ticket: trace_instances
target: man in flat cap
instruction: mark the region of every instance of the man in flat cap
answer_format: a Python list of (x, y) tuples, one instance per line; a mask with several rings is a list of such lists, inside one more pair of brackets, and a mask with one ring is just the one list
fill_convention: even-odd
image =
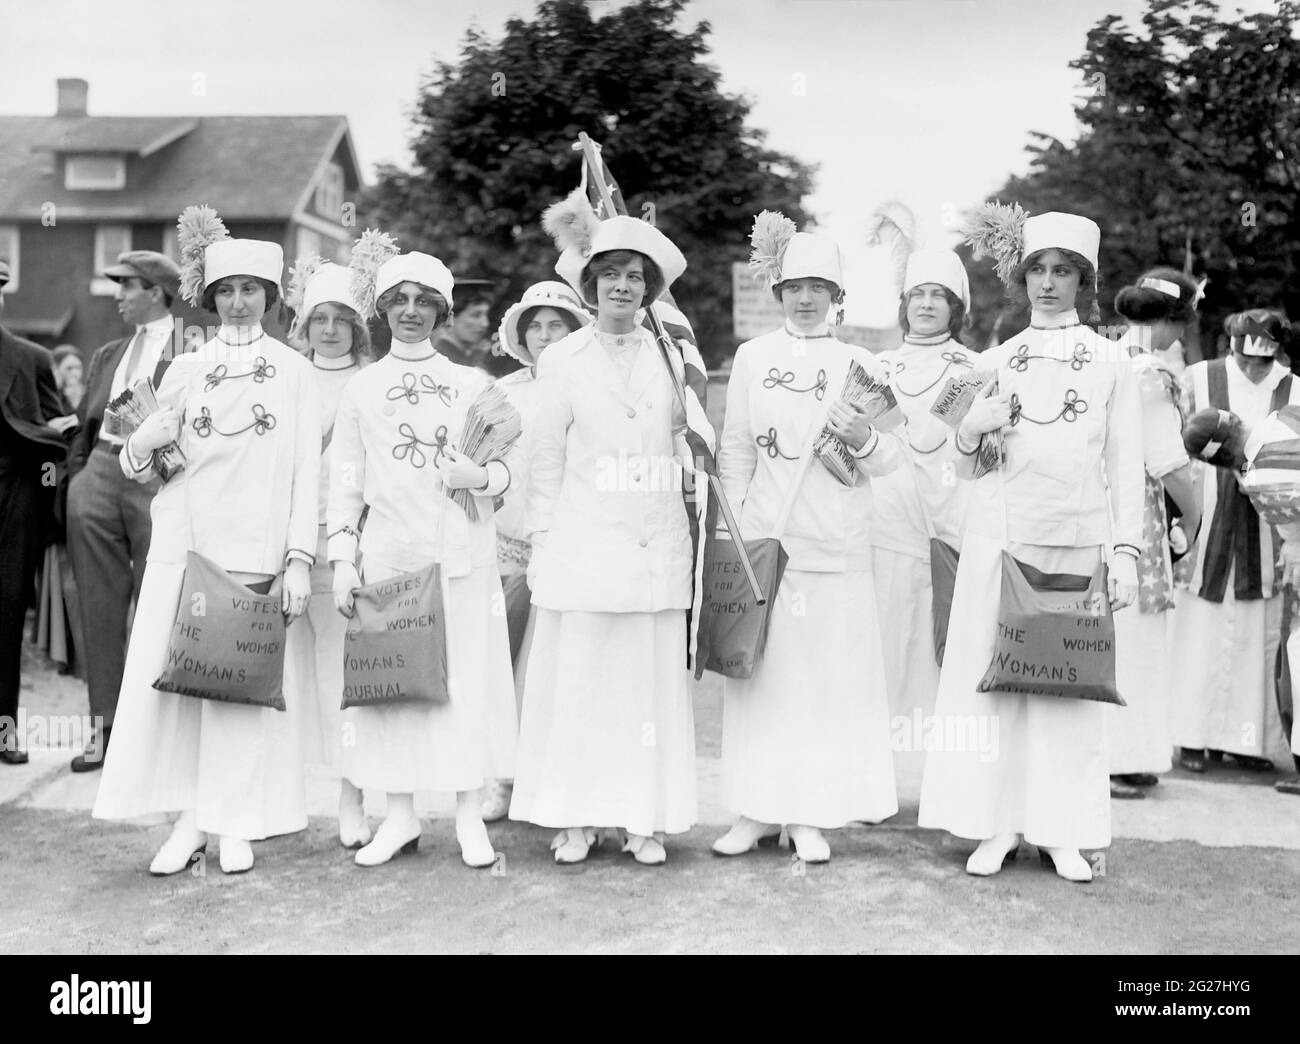
[(102, 274), (117, 283), (117, 308), (133, 333), (103, 345), (92, 356), (80, 411), (81, 427), (70, 450), (68, 500), (68, 545), (79, 595), (86, 647), (84, 658), (94, 730), (84, 753), (72, 759), (74, 773), (100, 769), (110, 736), (125, 662), (128, 611), (132, 598), (138, 595), (151, 537), (151, 502), (160, 485), (156, 477), (144, 485), (124, 478), (117, 458), (125, 438), (106, 429), (103, 416), (108, 402), (148, 376), (156, 388), (175, 353), (172, 307), (179, 290), (180, 268), (163, 254), (140, 250), (119, 254), (118, 263)]
[(486, 369), (489, 356), (488, 332), (494, 284), (488, 280), (476, 279), (456, 279), (453, 288), (453, 309), (451, 321), (443, 327), (434, 346), (439, 353), (458, 364)]
[[(43, 521), (53, 503), (55, 466), (63, 461), (67, 450), (63, 437), (46, 423), (63, 412), (62, 401), (53, 372), (51, 355), (46, 349), (17, 337), (0, 325), (0, 764), (23, 764), (28, 760), (17, 725), (23, 633), (26, 611), (33, 599), (35, 573), (44, 542)], [(4, 302), (3, 288), (10, 278), (9, 266), (0, 260), (0, 313)]]

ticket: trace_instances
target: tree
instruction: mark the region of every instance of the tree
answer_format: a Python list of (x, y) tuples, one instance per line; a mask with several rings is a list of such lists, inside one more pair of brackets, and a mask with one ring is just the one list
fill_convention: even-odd
[(693, 322), (706, 360), (715, 365), (735, 349), (731, 328), (731, 262), (746, 258), (751, 218), (764, 208), (779, 209), (800, 224), (806, 219), (801, 203), (809, 188), (813, 169), (766, 146), (764, 133), (748, 125), (749, 103), (723, 92), (718, 70), (705, 62), (709, 25), (703, 21), (687, 33), (674, 25), (687, 0), (643, 0), (597, 19), (582, 0), (545, 0), (533, 20), (511, 19), (499, 41), (470, 30), (457, 63), (441, 63), (422, 87), (414, 120), (414, 169), (383, 168), (362, 209), (369, 221), (397, 234), (403, 249), (425, 249), (445, 259), (454, 271), (502, 278), (514, 300), (530, 282), (554, 277), (555, 248), (540, 227), (541, 211), (577, 187), (582, 159), (569, 146), (583, 130), (599, 142), (633, 215), (648, 216), (683, 250), (690, 266), (673, 293)]
[[(1032, 213), (1061, 209), (1094, 217), (1103, 229), (1101, 257), (1103, 323), (1118, 323), (1111, 308), (1115, 292), (1154, 264), (1168, 264), (1209, 280), (1200, 313), (1209, 357), (1225, 315), (1250, 306), (1278, 307), (1300, 316), (1300, 288), (1295, 279), (1300, 249), (1300, 47), (1294, 33), (1300, 9), (1295, 0), (1281, 0), (1277, 12), (1224, 21), (1211, 0), (1149, 0), (1141, 34), (1128, 28), (1118, 15), (1102, 19), (1088, 34), (1085, 53), (1071, 65), (1082, 73), (1086, 91), (1075, 110), (1084, 130), (1074, 145), (1034, 133), (1028, 174), (1010, 179), (995, 197), (1019, 202)], [(986, 266), (977, 266), (977, 337), (986, 336), (997, 310), (996, 289)]]

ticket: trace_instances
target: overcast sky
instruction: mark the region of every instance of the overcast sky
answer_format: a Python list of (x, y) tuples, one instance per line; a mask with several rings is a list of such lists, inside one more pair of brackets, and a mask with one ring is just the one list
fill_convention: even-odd
[[(896, 196), (914, 209), (922, 237), (934, 246), (951, 243), (943, 221), (997, 188), (1009, 172), (1024, 170), (1028, 131), (1039, 130), (1070, 140), (1077, 132), (1072, 107), (1085, 88), (1068, 63), (1082, 52), (1087, 30), (1106, 14), (1118, 13), (1135, 26), (1145, 5), (1137, 0), (692, 0), (682, 23), (711, 22), (713, 55), (727, 89), (753, 101), (752, 123), (769, 131), (770, 145), (820, 165), (811, 211), (850, 251), (873, 207)], [(532, 0), (310, 0), (298, 4), (257, 0), (122, 0), (115, 4), (88, 4), (81, 0), (7, 4), (0, 20), (0, 109), (12, 115), (53, 112), (57, 76), (87, 78), (91, 114), (342, 113), (348, 117), (367, 177), (379, 162), (408, 162), (409, 115), (420, 82), (436, 58), (453, 59), (470, 24), (497, 35), (508, 17), (533, 13)], [(1229, 9), (1271, 10), (1271, 0), (1243, 0)], [(622, 0), (591, 0), (594, 9), (613, 10)]]

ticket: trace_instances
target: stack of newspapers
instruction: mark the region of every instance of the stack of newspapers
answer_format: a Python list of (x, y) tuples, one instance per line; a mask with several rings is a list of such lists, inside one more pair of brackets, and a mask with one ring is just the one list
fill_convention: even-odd
[[(126, 439), (132, 434), (143, 420), (160, 409), (151, 380), (147, 376), (107, 403), (102, 429), (107, 434)], [(153, 453), (152, 467), (165, 482), (185, 466), (186, 459), (177, 442), (172, 442)]]
[[(459, 441), (459, 450), (479, 465), (501, 459), (521, 436), (522, 421), (519, 413), (510, 403), (504, 393), (495, 385), (488, 385), (470, 405)], [(472, 493), (467, 489), (447, 490), (452, 500), (461, 507), (472, 521), (477, 521), (479, 517)]]

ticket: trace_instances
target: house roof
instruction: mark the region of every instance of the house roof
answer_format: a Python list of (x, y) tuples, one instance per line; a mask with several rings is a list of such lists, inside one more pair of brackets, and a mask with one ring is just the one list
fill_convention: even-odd
[[(53, 203), (60, 219), (131, 221), (172, 220), (190, 203), (208, 203), (228, 220), (286, 219), (293, 214), (323, 160), (344, 141), (344, 179), (350, 189), (359, 185), (359, 168), (344, 116), (110, 117), (0, 117), (0, 220), (40, 220), (46, 204)], [(67, 190), (58, 174), (57, 152), (128, 153), (127, 187), (119, 190)]]

